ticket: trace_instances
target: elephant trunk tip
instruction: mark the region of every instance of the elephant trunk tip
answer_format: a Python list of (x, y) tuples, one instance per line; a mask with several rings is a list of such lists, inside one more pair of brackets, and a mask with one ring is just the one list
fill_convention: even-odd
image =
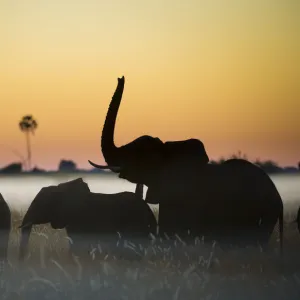
[(124, 76), (120, 77), (122, 78), (118, 78), (118, 84), (116, 88), (110, 103), (102, 131), (101, 141), (101, 145), (102, 153), (104, 157), (106, 162), (109, 166), (112, 165), (120, 165), (120, 153), (119, 149), (115, 144), (114, 139), (114, 135), (116, 120), (123, 93), (125, 80)]

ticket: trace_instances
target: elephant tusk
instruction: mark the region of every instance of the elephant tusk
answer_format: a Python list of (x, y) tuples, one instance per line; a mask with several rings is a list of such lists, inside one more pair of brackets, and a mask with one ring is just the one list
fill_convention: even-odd
[(30, 222), (26, 223), (23, 225), (21, 225), (17, 228), (19, 229), (31, 226), (32, 224), (33, 226), (33, 222)]
[(109, 169), (115, 172), (119, 172), (121, 171), (121, 167), (111, 166), (103, 165), (99, 165), (94, 163), (89, 160), (87, 161), (94, 167), (100, 169)]

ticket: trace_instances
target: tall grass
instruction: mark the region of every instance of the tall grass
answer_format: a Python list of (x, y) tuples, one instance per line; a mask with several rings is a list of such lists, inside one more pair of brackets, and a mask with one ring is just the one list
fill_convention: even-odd
[(101, 256), (101, 242), (97, 245), (93, 245), (90, 254), (80, 257), (75, 257), (69, 254), (69, 245), (71, 241), (67, 238), (65, 230), (54, 230), (48, 225), (34, 226), (29, 243), (29, 253), (23, 265), (18, 264), (18, 253), (20, 237), (20, 231), (18, 227), (21, 223), (24, 213), (12, 211), (12, 227), (9, 246), (9, 263), (1, 277), (0, 299), (47, 299), (79, 299), (170, 299), (174, 300), (185, 299), (273, 299), (300, 299), (300, 237), (295, 224), (286, 224), (284, 231), (284, 261), (279, 260), (279, 242), (275, 231), (270, 242), (270, 250), (266, 253), (257, 248), (223, 250), (217, 243), (207, 244), (202, 236), (195, 240), (195, 244), (187, 246), (179, 237), (174, 241), (163, 241), (153, 238), (150, 244), (144, 245), (133, 245), (128, 242), (127, 249), (131, 251), (139, 250), (142, 255), (137, 260), (109, 253), (106, 257)]

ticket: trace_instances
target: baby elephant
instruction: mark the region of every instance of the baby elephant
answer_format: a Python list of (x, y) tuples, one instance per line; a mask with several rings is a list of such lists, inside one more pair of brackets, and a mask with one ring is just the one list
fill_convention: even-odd
[(66, 228), (67, 234), (73, 240), (72, 251), (76, 252), (83, 243), (86, 247), (87, 242), (92, 240), (101, 242), (113, 242), (115, 246), (119, 235), (123, 238), (130, 240), (134, 239), (141, 240), (148, 240), (150, 233), (155, 234), (157, 223), (154, 214), (146, 202), (136, 194), (131, 192), (123, 192), (112, 194), (92, 193), (89, 189), (88, 185), (80, 178), (54, 186), (43, 187), (32, 202), (24, 218), (21, 226), (22, 230), (20, 254), (19, 259), (23, 261), (25, 254), (32, 225), (50, 223), (54, 229), (59, 229)]

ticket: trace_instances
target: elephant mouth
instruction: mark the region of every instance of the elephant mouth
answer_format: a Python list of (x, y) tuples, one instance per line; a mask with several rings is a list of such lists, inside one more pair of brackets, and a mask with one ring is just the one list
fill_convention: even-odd
[(114, 166), (102, 165), (98, 165), (98, 164), (91, 162), (93, 161), (88, 160), (89, 163), (94, 167), (100, 169), (109, 169), (113, 171), (113, 172), (120, 173), (121, 171), (121, 167)]

